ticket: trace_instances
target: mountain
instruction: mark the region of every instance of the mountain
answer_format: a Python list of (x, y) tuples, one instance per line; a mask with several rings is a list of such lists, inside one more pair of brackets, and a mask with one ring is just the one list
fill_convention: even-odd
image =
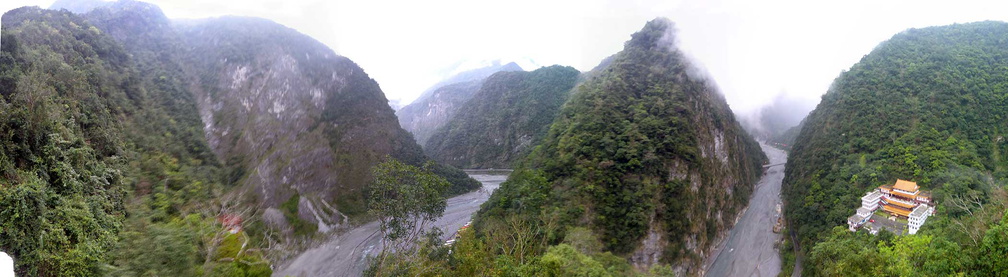
[(433, 133), (424, 148), (433, 159), (460, 168), (511, 168), (514, 161), (525, 157), (547, 132), (561, 105), (567, 100), (569, 92), (577, 80), (580, 72), (570, 67), (552, 66), (542, 68), (529, 72), (521, 71), (499, 72), (488, 77), (478, 91), (458, 109), (455, 116), (446, 124)]
[[(76, 5), (88, 13), (22, 8), (3, 14), (0, 59), (0, 200), (0, 249), (14, 257), (18, 274), (36, 276), (119, 276), (270, 275), (269, 265), (298, 250), (297, 246), (319, 232), (365, 218), (364, 191), (369, 183), (371, 166), (389, 157), (417, 166), (430, 160), (400, 125), (377, 83), (356, 64), (303, 34), (264, 19), (229, 17), (181, 22), (169, 21), (157, 6), (137, 1)], [(434, 171), (453, 182), (448, 195), (475, 189), (479, 184), (458, 169), (437, 164)], [(243, 230), (232, 235), (224, 227), (235, 219), (243, 223)]]
[[(175, 75), (164, 76), (155, 83), (135, 63), (144, 57), (133, 57), (111, 36), (80, 16), (67, 12), (25, 7), (4, 13), (2, 23), (4, 42), (0, 56), (0, 89), (4, 98), (0, 101), (1, 124), (0, 153), (0, 206), (0, 247), (15, 259), (17, 274), (36, 276), (96, 275), (123, 273), (129, 266), (116, 262), (126, 254), (121, 249), (150, 249), (150, 243), (162, 249), (131, 260), (157, 263), (167, 256), (179, 267), (163, 270), (139, 270), (153, 273), (187, 275), (196, 266), (198, 237), (189, 237), (195, 230), (171, 227), (170, 220), (181, 218), (187, 206), (210, 200), (218, 183), (214, 173), (218, 164), (202, 138), (199, 125), (188, 126), (195, 106), (187, 106), (185, 98), (169, 101), (177, 91)], [(139, 221), (161, 232), (150, 236), (121, 236), (143, 229), (134, 224)], [(214, 218), (190, 217), (192, 224), (212, 224)], [(122, 271), (108, 272), (102, 264), (116, 264)], [(138, 240), (149, 244), (132, 244)]]
[(521, 67), (512, 62), (502, 65), (498, 64), (462, 72), (440, 82), (421, 94), (419, 98), (396, 112), (401, 126), (412, 134), (420, 145), (424, 145), (432, 134), (436, 130), (448, 122), (463, 104), (467, 102), (482, 85), (484, 79), (497, 72), (506, 71), (522, 71)]
[[(599, 270), (630, 274), (629, 263), (638, 269), (663, 268), (670, 274), (699, 274), (703, 258), (732, 225), (737, 215), (745, 206), (762, 171), (761, 166), (766, 160), (759, 146), (740, 126), (714, 83), (701, 74), (673, 43), (676, 34), (671, 20), (660, 18), (649, 22), (626, 43), (623, 49), (576, 89), (555, 120), (543, 142), (529, 155), (526, 168), (518, 168), (481, 208), (475, 220), (476, 237), (485, 236), (489, 242), (502, 237), (530, 237), (530, 242), (513, 254), (505, 254), (528, 270), (578, 270), (574, 266), (564, 269), (564, 263), (575, 263), (590, 268), (595, 263)], [(481, 244), (463, 244), (463, 247), (477, 247)], [(542, 254), (537, 261), (529, 257)]]
[[(978, 22), (907, 30), (882, 43), (836, 79), (817, 107), (805, 120), (789, 158), (783, 186), (784, 208), (791, 229), (796, 231), (801, 247), (809, 256), (804, 266), (807, 275), (828, 275), (840, 272), (857, 275), (862, 274), (945, 276), (960, 273), (971, 276), (992, 276), (1007, 274), (1008, 259), (991, 259), (992, 253), (1008, 253), (1006, 246), (997, 242), (1005, 240), (1006, 219), (1002, 219), (1006, 206), (1005, 185), (1008, 180), (1008, 140), (1008, 70), (1008, 22)], [(915, 181), (922, 189), (931, 191), (939, 213), (927, 220), (917, 235), (900, 237), (853, 234), (846, 230), (845, 221), (860, 205), (862, 195), (881, 185), (894, 183), (898, 179)], [(853, 272), (848, 264), (857, 262), (859, 271)], [(914, 265), (900, 269), (901, 263)]]

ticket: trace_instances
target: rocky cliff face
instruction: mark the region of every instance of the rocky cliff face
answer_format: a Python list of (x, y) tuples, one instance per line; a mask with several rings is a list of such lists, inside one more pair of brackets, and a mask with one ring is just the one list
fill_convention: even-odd
[(530, 156), (530, 169), (521, 169), (497, 190), (481, 211), (478, 221), (484, 224), (518, 214), (555, 214), (561, 225), (589, 227), (607, 250), (626, 258), (638, 268), (645, 269), (657, 264), (671, 264), (678, 274), (698, 274), (702, 266), (702, 258), (715, 247), (715, 240), (730, 228), (736, 216), (745, 205), (762, 171), (760, 166), (766, 159), (759, 146), (739, 125), (714, 83), (701, 74), (674, 45), (675, 35), (672, 22), (666, 19), (655, 19), (634, 35), (621, 51), (578, 87), (555, 120), (545, 140)]
[[(419, 147), (399, 125), (380, 88), (358, 65), (334, 52), (315, 40), (275, 23), (260, 19), (229, 17), (179, 24), (201, 79), (202, 91), (196, 96), (210, 146), (227, 165), (241, 168), (245, 171), (230, 177), (259, 193), (263, 206), (274, 207), (297, 196), (300, 216), (304, 220), (318, 224), (319, 230), (325, 230), (346, 218), (341, 213), (362, 213), (362, 190), (370, 179), (370, 167), (388, 155), (411, 164), (419, 164), (426, 160)], [(465, 182), (463, 177), (461, 186), (472, 186), (474, 182)], [(454, 169), (456, 177), (462, 173)]]
[[(198, 126), (184, 131), (203, 130), (198, 135), (177, 136), (188, 146), (210, 148), (200, 159), (210, 162), (222, 161), (224, 183), (255, 192), (265, 215), (277, 215), (280, 204), (296, 198), (296, 218), (273, 218), (269, 221), (284, 228), (291, 221), (301, 220), (325, 231), (364, 211), (362, 189), (370, 180), (370, 167), (388, 155), (413, 165), (427, 161), (420, 148), (399, 125), (380, 88), (359, 66), (311, 38), (268, 20), (236, 17), (174, 22), (166, 18), (157, 6), (137, 1), (120, 1), (91, 7), (75, 4), (78, 10), (90, 10), (84, 16), (123, 44), (136, 60), (140, 75), (161, 87), (173, 87), (165, 93), (151, 94), (158, 100), (168, 104), (178, 126)], [(473, 188), (478, 184), (456, 168), (438, 166), (438, 173), (449, 178), (455, 185), (451, 189), (454, 194)]]
[(495, 65), (463, 72), (442, 81), (426, 91), (415, 101), (396, 112), (400, 123), (402, 127), (413, 134), (418, 144), (424, 145), (433, 133), (447, 123), (464, 104), (471, 99), (487, 77), (497, 72), (508, 71), (522, 71), (521, 67), (512, 62), (504, 65)]
[(542, 68), (529, 72), (499, 72), (486, 79), (481, 87), (469, 101), (465, 102), (454, 117), (434, 133), (423, 149), (434, 159), (461, 168), (511, 168), (514, 161), (525, 157), (535, 145), (539, 144), (579, 76), (579, 71), (570, 67), (552, 66)]

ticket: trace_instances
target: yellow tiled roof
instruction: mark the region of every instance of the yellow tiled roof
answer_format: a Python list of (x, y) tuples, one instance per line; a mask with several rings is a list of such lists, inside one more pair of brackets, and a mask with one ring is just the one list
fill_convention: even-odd
[(911, 192), (919, 190), (918, 189), (918, 185), (914, 182), (898, 179), (895, 184), (893, 188)]

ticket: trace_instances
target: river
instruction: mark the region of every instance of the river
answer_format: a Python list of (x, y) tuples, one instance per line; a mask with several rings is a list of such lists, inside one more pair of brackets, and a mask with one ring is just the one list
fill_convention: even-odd
[[(302, 253), (283, 266), (279, 267), (273, 272), (273, 276), (360, 276), (366, 267), (366, 257), (375, 255), (379, 251), (381, 235), (377, 221), (359, 226), (333, 238), (319, 246)], [(490, 195), (508, 176), (506, 172), (496, 171), (466, 171), (471, 177), (482, 183), (483, 187), (479, 190), (454, 197), (448, 199), (446, 209), (443, 216), (435, 222), (435, 226), (444, 231), (446, 239), (454, 234), (454, 232), (469, 222), (472, 215), (479, 209), (480, 205), (488, 199)]]
[(733, 227), (726, 241), (707, 258), (714, 261), (707, 266), (706, 276), (775, 276), (780, 272), (781, 260), (779, 253), (774, 244), (781, 239), (781, 235), (773, 232), (773, 228), (780, 214), (778, 208), (780, 201), (781, 186), (784, 175), (784, 164), (787, 160), (787, 154), (783, 151), (761, 143), (761, 147), (769, 159), (769, 166), (757, 185), (751, 198), (747, 209)]

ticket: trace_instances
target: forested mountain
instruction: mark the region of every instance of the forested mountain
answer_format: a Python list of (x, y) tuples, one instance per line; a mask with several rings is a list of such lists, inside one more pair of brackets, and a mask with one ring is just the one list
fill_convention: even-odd
[(543, 141), (481, 208), (474, 222), (474, 232), (466, 232), (454, 248), (461, 255), (452, 263), (441, 263), (454, 274), (464, 276), (499, 275), (537, 276), (582, 276), (631, 275), (641, 272), (663, 275), (700, 273), (704, 256), (712, 249), (717, 238), (723, 236), (747, 201), (761, 172), (761, 165), (766, 159), (757, 143), (742, 130), (714, 83), (703, 76), (672, 43), (675, 38), (673, 23), (667, 19), (657, 19), (648, 23), (627, 42), (623, 51), (611, 58), (576, 89), (557, 117)]
[[(360, 67), (316, 41), (293, 30), (265, 20), (246, 18), (223, 18), (173, 23), (155, 6), (130, 0), (111, 3), (83, 2), (73, 5), (85, 14), (31, 8), (19, 8), (3, 15), (0, 60), (0, 227), (0, 249), (14, 257), (18, 274), (36, 276), (122, 276), (269, 275), (269, 258), (298, 250), (285, 243), (343, 223), (364, 211), (363, 191), (370, 180), (370, 167), (388, 156), (416, 166), (429, 160), (407, 132), (400, 128), (379, 86)], [(454, 183), (449, 194), (473, 189), (479, 184), (457, 169), (441, 165), (434, 169)], [(235, 217), (244, 222), (242, 232), (228, 236), (226, 222)]]
[[(837, 78), (816, 109), (806, 119), (788, 161), (783, 189), (786, 216), (809, 257), (804, 266), (806, 275), (945, 276), (961, 273), (974, 276), (996, 276), (1008, 274), (1008, 223), (1003, 217), (1006, 207), (1005, 185), (1008, 180), (1008, 140), (1008, 59), (1008, 22), (978, 22), (907, 30), (884, 42)], [(877, 186), (892, 183), (897, 179), (914, 180), (925, 190), (932, 190), (938, 214), (927, 221), (917, 235), (894, 238), (886, 235), (874, 236), (846, 232), (845, 220), (860, 204), (860, 197)]]
[(455, 114), (482, 86), (485, 79), (494, 73), (510, 71), (522, 71), (523, 69), (515, 63), (511, 62), (503, 65), (498, 64), (462, 72), (440, 82), (424, 92), (413, 102), (399, 110), (396, 113), (401, 126), (412, 134), (420, 145), (425, 145), (432, 134), (451, 120)]
[(780, 148), (790, 151), (794, 144), (796, 140), (799, 133), (804, 125), (804, 120), (797, 125), (787, 129), (781, 133), (778, 133), (770, 137), (767, 142), (771, 143)]
[(423, 149), (435, 160), (461, 168), (511, 168), (514, 161), (525, 157), (547, 132), (561, 105), (567, 100), (569, 92), (579, 77), (579, 72), (571, 67), (551, 66), (528, 72), (523, 71), (499, 72), (487, 78), (480, 89), (458, 111), (447, 124), (435, 131)]

